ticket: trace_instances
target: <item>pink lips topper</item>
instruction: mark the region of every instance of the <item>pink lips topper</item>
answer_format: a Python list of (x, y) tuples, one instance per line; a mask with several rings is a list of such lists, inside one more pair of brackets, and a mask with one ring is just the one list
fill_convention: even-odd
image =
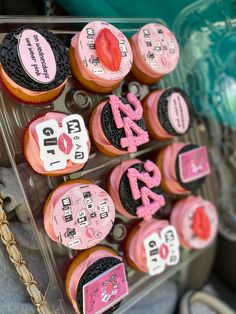
[(167, 245), (163, 243), (162, 245), (161, 243), (160, 250), (160, 257), (164, 260), (166, 260), (169, 254), (169, 249)]
[(76, 60), (78, 65), (87, 65), (85, 66), (80, 66), (80, 71), (85, 78), (93, 81), (102, 86), (109, 86), (109, 82), (120, 81), (127, 75), (131, 68), (133, 60), (132, 51), (128, 40), (124, 34), (118, 29), (109, 23), (102, 21), (93, 21), (88, 24), (78, 33), (72, 38), (72, 45), (76, 52)]
[(73, 147), (73, 144), (72, 139), (66, 134), (64, 133), (60, 135), (58, 139), (58, 146), (63, 153), (67, 155), (70, 153)]

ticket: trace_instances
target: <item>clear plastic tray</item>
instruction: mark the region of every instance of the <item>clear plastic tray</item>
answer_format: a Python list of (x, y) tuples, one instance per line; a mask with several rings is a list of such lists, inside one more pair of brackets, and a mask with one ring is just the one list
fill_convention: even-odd
[[(57, 186), (58, 182), (83, 176), (94, 181), (105, 189), (105, 178), (114, 166), (124, 159), (137, 157), (141, 159), (152, 158), (162, 146), (167, 144), (153, 141), (149, 143), (136, 153), (116, 158), (106, 157), (99, 153), (92, 147), (89, 161), (81, 171), (71, 175), (57, 178), (36, 176), (30, 177), (28, 182), (22, 181), (22, 173), (19, 166), (23, 159), (21, 143), (23, 131), (28, 122), (37, 114), (50, 110), (57, 110), (69, 113), (81, 113), (87, 123), (89, 115), (95, 105), (99, 103), (105, 96), (93, 94), (79, 87), (71, 77), (62, 95), (55, 101), (45, 106), (28, 106), (17, 103), (8, 96), (4, 91), (0, 91), (0, 106), (1, 110), (0, 123), (3, 138), (8, 152), (9, 158), (25, 199), (28, 208), (30, 220), (33, 226), (42, 254), (42, 268), (46, 268), (48, 275), (48, 284), (45, 294), (47, 302), (54, 313), (73, 313), (73, 310), (66, 298), (64, 290), (64, 278), (67, 265), (76, 252), (68, 249), (52, 242), (45, 233), (40, 218), (42, 214), (40, 210), (44, 203), (43, 191), (37, 190), (38, 180), (44, 180), (45, 188), (49, 190)], [(196, 117), (193, 127), (187, 135), (178, 140), (189, 141), (199, 145), (204, 145), (208, 147), (212, 173), (198, 193), (214, 202), (224, 188), (224, 184), (222, 180), (222, 173), (218, 170), (226, 163), (222, 151), (222, 138), (224, 129), (214, 117), (203, 115)], [(177, 86), (186, 90), (197, 104), (204, 101), (204, 96), (199, 89), (194, 89), (189, 78), (189, 69), (186, 65), (186, 53), (185, 45), (191, 45), (191, 34), (187, 27), (190, 23), (185, 28), (183, 33), (181, 26), (185, 23), (186, 14), (183, 14), (174, 29), (181, 44), (181, 63), (176, 71), (168, 75), (155, 86), (148, 87), (137, 82), (130, 76), (123, 83), (119, 89), (113, 92), (120, 95), (132, 90), (141, 100), (150, 90), (172, 86)], [(152, 277), (138, 273), (128, 268), (128, 277), (130, 289), (130, 295), (124, 301), (116, 313), (127, 313), (127, 309), (168, 278), (184, 268), (193, 260), (203, 252), (201, 251), (183, 251), (181, 255), (181, 261), (179, 265), (169, 269), (161, 275)], [(72, 35), (83, 27), (87, 23), (92, 20), (88, 18), (18, 18), (0, 17), (0, 42), (5, 33), (18, 26), (27, 24), (41, 26), (54, 32), (69, 46)], [(120, 29), (129, 37), (146, 23), (155, 22), (166, 23), (157, 19), (106, 19)], [(122, 243), (116, 243), (112, 237), (108, 237), (103, 243), (111, 246), (122, 255)], [(159, 217), (163, 217), (168, 213), (170, 205), (168, 201), (166, 208), (160, 213)], [(132, 221), (124, 220), (128, 230), (132, 225)], [(202, 75), (207, 77), (208, 73), (203, 69), (199, 68)], [(198, 8), (203, 6), (204, 2), (200, 0)], [(195, 58), (195, 54), (192, 50), (193, 58)], [(117, 218), (124, 219), (117, 214)], [(189, 10), (188, 15), (194, 11)], [(37, 206), (34, 205), (37, 198)], [(171, 202), (171, 197), (167, 197)], [(58, 258), (60, 254), (60, 264)]]

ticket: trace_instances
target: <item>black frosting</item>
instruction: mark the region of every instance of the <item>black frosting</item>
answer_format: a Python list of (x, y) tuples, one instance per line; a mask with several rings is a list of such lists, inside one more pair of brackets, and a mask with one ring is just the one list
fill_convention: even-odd
[[(128, 172), (128, 168), (122, 176), (120, 181), (119, 190), (119, 195), (121, 203), (125, 210), (132, 215), (137, 216), (136, 209), (143, 204), (141, 198), (137, 200), (133, 199), (131, 190), (128, 177), (127, 176)], [(134, 168), (138, 170), (141, 173), (146, 171), (144, 168), (144, 163), (140, 162), (131, 166), (130, 168)], [(151, 189), (154, 193), (158, 194), (162, 194), (162, 191), (160, 186), (156, 187), (154, 187)], [(146, 185), (142, 182), (138, 180), (138, 186), (140, 190), (141, 188)]]
[[(122, 263), (119, 258), (113, 257), (105, 257), (107, 258), (102, 258), (98, 260), (89, 267), (86, 270), (82, 276), (80, 280), (77, 288), (76, 297), (77, 305), (80, 312), (81, 313), (83, 313), (83, 286), (111, 268), (121, 263)], [(118, 303), (108, 310), (103, 313), (110, 314), (114, 312), (119, 306), (121, 302)]]
[(188, 151), (190, 151), (199, 147), (199, 146), (191, 144), (187, 144), (189, 145), (184, 146), (179, 152), (176, 159), (176, 174), (178, 183), (185, 189), (189, 191), (193, 191), (194, 190), (199, 189), (204, 182), (206, 178), (206, 177), (201, 178), (197, 180), (188, 183), (184, 183), (181, 181), (179, 163), (179, 155)]
[(168, 100), (169, 96), (173, 93), (179, 93), (184, 99), (188, 107), (189, 114), (190, 120), (189, 126), (185, 133), (187, 133), (190, 128), (192, 124), (192, 119), (193, 115), (192, 110), (192, 106), (189, 98), (185, 92), (181, 89), (176, 87), (174, 88), (169, 88), (164, 91), (161, 95), (158, 101), (158, 108), (157, 112), (158, 118), (163, 128), (170, 134), (174, 136), (184, 135), (175, 131), (171, 124), (168, 114)]
[[(110, 103), (108, 101), (103, 108), (101, 115), (101, 123), (102, 129), (106, 137), (111, 144), (115, 147), (120, 150), (126, 151), (129, 149), (127, 148), (122, 148), (120, 142), (121, 138), (126, 137), (125, 132), (123, 128), (118, 129), (116, 126), (113, 116)], [(145, 131), (146, 131), (146, 127), (145, 122), (143, 116), (140, 120), (136, 121), (136, 124)], [(120, 99), (124, 104), (128, 104), (128, 99), (120, 97)], [(121, 111), (121, 117), (125, 116)]]
[[(16, 29), (8, 33), (4, 38), (0, 47), (0, 58), (1, 64), (4, 70), (9, 77), (17, 84), (22, 87), (32, 91), (41, 92), (51, 90), (56, 88), (64, 82), (68, 76), (70, 70), (68, 53), (66, 48), (59, 38), (49, 31), (40, 28), (24, 26)], [(18, 37), (24, 29), (32, 29), (36, 31), (42, 35), (47, 41), (50, 45), (55, 57), (57, 69), (55, 79), (51, 83), (45, 84), (40, 83), (33, 80), (25, 71), (21, 64), (18, 54), (17, 48), (18, 44)]]

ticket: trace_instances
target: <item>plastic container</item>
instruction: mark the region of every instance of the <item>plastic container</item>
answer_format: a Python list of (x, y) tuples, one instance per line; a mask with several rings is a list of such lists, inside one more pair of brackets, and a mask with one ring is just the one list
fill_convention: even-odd
[[(173, 73), (168, 75), (155, 86), (148, 87), (139, 83), (128, 77), (114, 94), (121, 95), (131, 90), (142, 100), (151, 89), (177, 86), (186, 90), (195, 106), (197, 114), (193, 127), (188, 134), (178, 140), (183, 141), (189, 141), (199, 145), (207, 145), (211, 166), (211, 174), (206, 180), (199, 194), (213, 202), (219, 197), (223, 198), (226, 194), (229, 184), (235, 184), (236, 157), (232, 157), (232, 163), (228, 155), (236, 156), (235, 149), (236, 140), (232, 137), (229, 128), (220, 124), (223, 120), (225, 114), (232, 118), (232, 111), (227, 102), (228, 98), (225, 87), (228, 81), (228, 76), (218, 84), (216, 74), (218, 67), (217, 54), (213, 53), (207, 36), (208, 32), (216, 33), (216, 40), (222, 40), (218, 34), (224, 25), (224, 37), (233, 32), (234, 22), (230, 9), (224, 1), (199, 1), (184, 10), (176, 20), (172, 29), (177, 36), (181, 49), (181, 63)], [(53, 313), (73, 313), (73, 310), (66, 298), (64, 290), (64, 278), (67, 266), (70, 260), (77, 253), (52, 242), (46, 234), (38, 217), (38, 211), (34, 211), (30, 193), (41, 193), (35, 187), (37, 181), (31, 181), (30, 186), (24, 181), (19, 168), (19, 162), (22, 158), (21, 140), (24, 127), (35, 115), (50, 110), (57, 110), (69, 113), (82, 113), (86, 123), (94, 106), (102, 100), (104, 96), (90, 93), (77, 86), (71, 77), (62, 95), (54, 102), (48, 105), (39, 107), (25, 106), (15, 102), (5, 92), (0, 91), (0, 106), (1, 110), (0, 123), (2, 134), (8, 153), (10, 161), (22, 191), (42, 254), (42, 268), (46, 268), (48, 275), (48, 286), (45, 292), (46, 299)], [(71, 175), (57, 178), (47, 177), (47, 183), (50, 189), (57, 186), (59, 182), (83, 176), (94, 181), (103, 188), (105, 187), (104, 179), (114, 166), (124, 159), (137, 157), (141, 159), (153, 156), (161, 146), (167, 144), (152, 141), (136, 153), (121, 157), (113, 158), (106, 157), (99, 153), (92, 147), (89, 161), (83, 170)], [(182, 251), (180, 264), (165, 271), (162, 275), (152, 277), (135, 272), (128, 268), (128, 277), (130, 289), (130, 294), (124, 301), (116, 313), (127, 313), (129, 307), (134, 304), (149, 292), (179, 271), (184, 271), (185, 267), (203, 252)], [(5, 33), (15, 27), (27, 24), (41, 26), (54, 32), (69, 46), (71, 36), (93, 19), (87, 18), (18, 18), (0, 17), (0, 42)], [(145, 24), (155, 22), (166, 23), (157, 19), (106, 19), (121, 30), (129, 37)], [(114, 236), (115, 232), (102, 242), (111, 246), (122, 254), (122, 241)], [(132, 222), (116, 215), (124, 222), (127, 230), (132, 226)], [(225, 108), (220, 108), (217, 94), (223, 104)], [(227, 200), (229, 203), (233, 193), (228, 192)], [(43, 199), (38, 196), (39, 204), (43, 205)], [(226, 123), (224, 118), (224, 124), (234, 126), (234, 122)], [(217, 88), (217, 93), (212, 92), (213, 87)], [(212, 12), (213, 8), (215, 13), (213, 18)], [(58, 253), (61, 257), (59, 262)], [(213, 67), (215, 72), (211, 72)]]

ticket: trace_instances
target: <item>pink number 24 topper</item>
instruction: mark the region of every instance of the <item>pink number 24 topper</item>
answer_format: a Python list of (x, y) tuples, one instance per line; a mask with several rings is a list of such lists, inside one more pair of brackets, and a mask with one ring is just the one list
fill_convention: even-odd
[[(151, 189), (156, 186), (160, 186), (161, 176), (160, 171), (158, 167), (151, 161), (147, 160), (144, 164), (144, 168), (146, 172), (141, 173), (136, 169), (131, 167), (128, 170), (127, 178), (128, 177), (133, 199), (137, 200), (141, 198), (143, 204), (137, 208), (137, 213), (138, 217), (142, 217), (146, 220), (150, 220), (157, 210), (165, 204), (164, 197), (153, 192)], [(139, 189), (138, 184), (138, 180), (142, 182), (146, 185)], [(152, 175), (149, 174), (152, 173)]]
[[(121, 138), (120, 144), (122, 148), (128, 148), (128, 152), (137, 152), (137, 146), (143, 145), (149, 141), (148, 133), (138, 126), (134, 121), (137, 121), (141, 119), (143, 115), (143, 109), (141, 104), (134, 94), (128, 92), (127, 96), (128, 104), (123, 104), (121, 100), (120, 100), (118, 96), (114, 95), (109, 96), (112, 111), (117, 129), (124, 128), (125, 133), (126, 137)], [(126, 116), (121, 118), (121, 111)], [(132, 108), (131, 103), (135, 109)]]

